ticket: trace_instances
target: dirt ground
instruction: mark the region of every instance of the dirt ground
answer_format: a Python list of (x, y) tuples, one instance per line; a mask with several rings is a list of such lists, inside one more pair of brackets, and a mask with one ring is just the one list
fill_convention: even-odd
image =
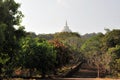
[(120, 80), (120, 79), (116, 79), (104, 78), (64, 78), (52, 79), (23, 79), (18, 78), (14, 79), (2, 79), (5, 80)]
[(120, 79), (116, 79), (104, 78), (62, 78), (60, 79), (55, 79), (58, 80), (120, 80)]

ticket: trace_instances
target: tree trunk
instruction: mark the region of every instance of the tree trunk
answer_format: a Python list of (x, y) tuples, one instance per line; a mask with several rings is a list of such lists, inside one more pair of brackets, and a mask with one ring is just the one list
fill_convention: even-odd
[(54, 69), (54, 75), (57, 75), (57, 69)]
[(32, 77), (33, 69), (30, 69), (29, 71), (30, 73), (29, 77)]
[(0, 77), (2, 73), (2, 64), (0, 62)]
[(42, 70), (42, 79), (45, 78), (46, 73), (44, 72), (46, 71)]
[(100, 75), (98, 74), (100, 73), (99, 68), (99, 64), (98, 66), (98, 70), (97, 75), (98, 79)]

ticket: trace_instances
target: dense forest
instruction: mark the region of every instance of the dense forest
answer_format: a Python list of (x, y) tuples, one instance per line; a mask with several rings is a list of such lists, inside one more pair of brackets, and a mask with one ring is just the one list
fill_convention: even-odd
[[(110, 77), (120, 77), (120, 30), (118, 29), (111, 30), (107, 29), (105, 34), (101, 33), (94, 33), (82, 35), (78, 34), (80, 33), (72, 32), (62, 32), (51, 34), (41, 34), (37, 35), (33, 32), (26, 32), (24, 26), (21, 25), (22, 17), (25, 17), (24, 16), (21, 11), (17, 9), (21, 6), (13, 0), (0, 0), (0, 77), (11, 77), (15, 76), (32, 77), (34, 76), (39, 77), (46, 77), (46, 75), (51, 75), (51, 74), (55, 75), (59, 75), (60, 73), (64, 73), (63, 67), (68, 66), (76, 65), (79, 63), (83, 62), (97, 69), (98, 73), (98, 78), (101, 72), (104, 72), (105, 77), (109, 76)], [(19, 28), (17, 29), (13, 27), (15, 26), (19, 26)]]

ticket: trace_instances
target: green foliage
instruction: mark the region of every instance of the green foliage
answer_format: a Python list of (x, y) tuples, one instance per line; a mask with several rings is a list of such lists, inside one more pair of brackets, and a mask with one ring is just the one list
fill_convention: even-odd
[(113, 30), (111, 31), (110, 31), (106, 33), (104, 39), (103, 37), (103, 42), (104, 46), (103, 47), (103, 51), (111, 55), (111, 56), (110, 65), (109, 63), (111, 70), (110, 70), (112, 74), (113, 75), (119, 77), (119, 73), (120, 75), (119, 70), (120, 70), (119, 66), (120, 62), (119, 64), (120, 54), (120, 30)]
[[(90, 38), (82, 45), (81, 50), (84, 54), (84, 57), (89, 60), (91, 60), (93, 59), (94, 55), (98, 55), (97, 54), (99, 55), (101, 53), (100, 48), (101, 47), (100, 44), (100, 38), (98, 36), (94, 36)], [(90, 61), (90, 62), (91, 62), (92, 61)]]
[(48, 43), (48, 42), (40, 40), (39, 38), (32, 38), (28, 37), (24, 39), (21, 41), (21, 46), (22, 48), (20, 52), (21, 52), (20, 57), (19, 64), (25, 68), (34, 69), (34, 68), (41, 72), (43, 76), (47, 73), (52, 71), (53, 70), (55, 66), (54, 65), (56, 62), (56, 52), (53, 46)]
[(4, 24), (0, 24), (0, 39), (1, 37), (0, 42), (1, 47), (2, 46), (4, 41), (5, 41), (5, 36), (4, 32), (6, 28), (6, 25)]
[(111, 71), (113, 75), (118, 77), (119, 76), (120, 77), (118, 74), (120, 74), (119, 70), (120, 72), (120, 65), (119, 67), (120, 63), (120, 45), (116, 45), (116, 47), (110, 48), (109, 48), (108, 52), (111, 56), (111, 60), (112, 59), (110, 64), (111, 68)]
[(68, 53), (72, 55), (72, 59), (70, 60), (71, 62), (71, 64), (75, 64), (79, 62), (81, 59), (82, 61), (82, 55), (80, 49), (81, 45), (82, 47), (83, 41), (81, 38), (80, 34), (79, 34), (75, 32), (69, 32), (71, 33), (67, 32), (63, 32), (59, 33), (55, 33), (54, 36), (55, 39), (59, 39), (64, 45), (68, 47), (68, 48), (71, 52), (72, 53)]
[(26, 29), (22, 26), (20, 26), (15, 32), (16, 39), (19, 39), (17, 40), (21, 39), (21, 38), (26, 36), (26, 33), (24, 29)]
[(38, 37), (41, 38), (48, 40), (54, 39), (54, 34), (39, 34)]
[(65, 47), (66, 46), (70, 49), (72, 54), (73, 58), (71, 61), (71, 63), (75, 64), (79, 62), (80, 61), (82, 61), (83, 57), (81, 52), (80, 49), (83, 43), (83, 41), (80, 37), (74, 36), (70, 36), (72, 37), (69, 37), (64, 40), (61, 41), (64, 43)]
[(38, 36), (33, 32), (28, 32), (27, 31), (26, 36), (33, 38), (37, 38)]
[(10, 27), (11, 26), (15, 25), (19, 25), (23, 16), (21, 12), (19, 10), (18, 12), (18, 8), (21, 6), (13, 0), (1, 0), (0, 5), (0, 23), (4, 23)]
[(102, 48), (101, 40), (103, 36), (102, 34), (98, 34), (98, 35), (92, 37), (86, 40), (86, 42), (82, 45), (81, 49), (84, 53), (84, 51), (87, 52), (95, 50), (99, 52), (100, 52), (101, 46)]
[(96, 33), (88, 33), (90, 34), (87, 33), (81, 36), (81, 38), (85, 40), (98, 34)]
[(60, 33), (56, 33), (54, 36), (54, 38), (65, 39), (71, 37), (79, 37), (81, 36), (77, 33), (71, 32), (72, 33), (66, 32), (62, 32)]
[[(0, 0), (0, 39), (1, 37), (0, 44), (0, 66), (1, 64), (0, 70), (2, 73), (2, 69), (3, 67), (6, 74), (7, 75), (11, 75), (12, 73), (13, 66), (15, 66), (15, 63), (14, 63), (16, 59), (15, 57), (16, 57), (19, 47), (19, 43), (18, 43), (20, 38), (22, 35), (19, 36), (19, 40), (18, 37), (18, 35), (16, 33), (17, 30), (13, 27), (16, 25), (16, 26), (20, 26), (20, 23), (23, 16), (21, 12), (20, 10), (19, 12), (18, 8), (21, 6), (13, 0)], [(22, 30), (21, 31), (22, 33)]]
[[(63, 53), (61, 52), (65, 53), (65, 51), (67, 51), (66, 54), (68, 55), (69, 54), (73, 56), (74, 57), (74, 61), (71, 61), (74, 63), (79, 61), (80, 55), (82, 57), (80, 54), (80, 48), (83, 42), (80, 35), (78, 33), (72, 32), (71, 33), (67, 32), (59, 32), (61, 33), (49, 34), (40, 34), (36, 37), (47, 39), (45, 40), (50, 40), (50, 41), (54, 40), (52, 41), (57, 43), (56, 44), (59, 44), (60, 43), (64, 45), (64, 46), (61, 46), (61, 47), (65, 48), (63, 47), (65, 46), (69, 49), (64, 50), (66, 49), (63, 49), (63, 51), (57, 53)], [(59, 41), (56, 42), (57, 39)], [(66, 60), (61, 61), (63, 62)], [(53, 44), (55, 45), (55, 43)]]
[(116, 45), (120, 45), (120, 30), (115, 30), (111, 31), (107, 33), (106, 34), (103, 40), (104, 44), (106, 47), (107, 48), (115, 47)]
[[(97, 67), (98, 71), (98, 76), (99, 78), (99, 74), (101, 69), (107, 71), (105, 70), (110, 68), (108, 67), (110, 60), (109, 62), (110, 57), (111, 56), (107, 54), (103, 54), (102, 49), (102, 45), (103, 47), (102, 42), (102, 38), (105, 36), (102, 34), (97, 34), (97, 35), (92, 37), (87, 40), (86, 41), (83, 45), (82, 44), (81, 50), (84, 54), (84, 56), (85, 60), (89, 63), (88, 64), (93, 66), (94, 65)], [(107, 59), (106, 57), (107, 55)]]

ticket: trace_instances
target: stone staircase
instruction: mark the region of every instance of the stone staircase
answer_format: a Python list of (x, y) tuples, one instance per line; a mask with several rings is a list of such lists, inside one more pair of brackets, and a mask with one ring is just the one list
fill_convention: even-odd
[(97, 69), (95, 67), (89, 66), (85, 63), (83, 64), (82, 64), (78, 71), (77, 71), (70, 77), (77, 78), (96, 78), (97, 76)]
[(97, 72), (92, 70), (86, 69), (80, 69), (80, 70), (73, 74), (71, 77), (78, 78), (96, 78), (97, 76)]

